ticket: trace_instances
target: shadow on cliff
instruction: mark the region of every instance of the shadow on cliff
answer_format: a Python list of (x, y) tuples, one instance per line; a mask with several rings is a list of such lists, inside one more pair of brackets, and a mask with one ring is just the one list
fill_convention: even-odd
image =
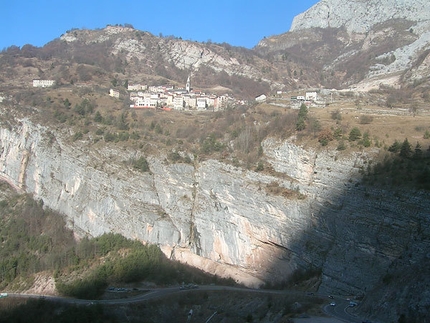
[[(428, 210), (430, 209), (430, 195), (428, 191), (408, 188), (401, 185), (379, 186), (369, 185), (369, 178), (372, 174), (363, 176), (358, 172), (345, 183), (332, 183), (333, 187), (327, 191), (327, 184), (317, 190), (315, 195), (309, 194), (306, 199), (297, 202), (304, 221), (308, 224), (292, 238), (282, 244), (274, 241), (265, 241), (277, 249), (276, 256), (267, 269), (266, 287), (295, 288), (328, 295), (332, 294), (347, 297), (352, 297), (361, 301), (358, 309), (372, 316), (380, 316), (397, 321), (400, 315), (411, 318), (428, 319), (428, 311), (419, 306), (424, 300), (416, 295), (424, 295), (430, 285), (430, 267), (426, 266), (430, 258), (430, 219)], [(402, 295), (403, 303), (399, 305), (398, 295)], [(287, 231), (292, 229), (286, 226), (278, 231)], [(421, 309), (421, 314), (416, 310), (411, 314), (411, 308)]]

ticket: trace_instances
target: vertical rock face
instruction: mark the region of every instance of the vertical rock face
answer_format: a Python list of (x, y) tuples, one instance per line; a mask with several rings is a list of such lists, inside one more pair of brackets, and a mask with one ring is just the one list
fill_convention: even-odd
[(311, 28), (335, 28), (344, 27), (351, 32), (363, 33), (368, 31), (376, 24), (393, 19), (404, 19), (417, 22), (430, 21), (430, 3), (425, 0), (356, 0), (349, 1), (333, 0), (322, 0), (308, 10), (294, 18), (292, 24), (290, 31), (294, 31)]
[[(237, 168), (215, 160), (208, 160), (195, 165), (166, 163), (164, 157), (146, 156), (152, 172), (142, 173), (132, 170), (125, 162), (137, 156), (135, 152), (112, 146), (86, 148), (77, 143), (67, 144), (63, 142), (59, 133), (55, 134), (27, 120), (22, 120), (14, 129), (0, 129), (0, 172), (3, 177), (35, 197), (44, 201), (45, 205), (66, 215), (69, 226), (79, 233), (96, 236), (106, 232), (120, 233), (128, 237), (160, 245), (167, 255), (216, 274), (231, 277), (250, 286), (258, 286), (264, 282), (285, 280), (295, 269), (315, 267), (322, 268), (323, 276), (321, 290), (349, 293), (363, 293), (377, 285), (392, 263), (412, 250), (409, 261), (418, 262), (428, 256), (430, 229), (428, 214), (430, 200), (428, 195), (421, 192), (386, 191), (373, 189), (360, 185), (357, 175), (360, 168), (367, 163), (369, 156), (360, 152), (346, 157), (336, 156), (336, 152), (314, 152), (303, 149), (290, 142), (280, 142), (270, 139), (264, 141), (263, 148), (268, 161), (281, 176), (276, 177)], [(265, 186), (276, 181), (280, 186), (301, 193), (302, 199), (268, 195)]]

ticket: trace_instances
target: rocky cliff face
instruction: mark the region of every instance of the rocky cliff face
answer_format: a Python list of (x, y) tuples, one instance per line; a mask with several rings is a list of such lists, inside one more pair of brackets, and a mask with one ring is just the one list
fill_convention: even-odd
[[(263, 146), (265, 155), (275, 170), (284, 176), (278, 177), (245, 170), (213, 160), (188, 164), (168, 164), (162, 156), (147, 156), (152, 172), (142, 174), (127, 167), (127, 161), (139, 155), (134, 151), (113, 146), (89, 146), (83, 142), (65, 143), (61, 130), (47, 129), (23, 118), (14, 127), (0, 128), (0, 174), (21, 189), (44, 201), (44, 205), (62, 213), (67, 217), (68, 225), (80, 235), (88, 234), (94, 236), (107, 232), (114, 232), (146, 242), (158, 244), (168, 256), (216, 274), (231, 277), (250, 286), (285, 280), (296, 269), (322, 268), (323, 277), (320, 291), (344, 294), (363, 294), (377, 288), (393, 266), (408, 265), (418, 266), (429, 259), (430, 242), (429, 195), (421, 192), (384, 191), (361, 186), (358, 175), (360, 168), (366, 165), (370, 156), (362, 152), (343, 157), (332, 151), (316, 152), (304, 149), (294, 144), (294, 139), (282, 142), (271, 139), (266, 140)], [(264, 186), (277, 181), (280, 186), (299, 191), (305, 198), (295, 199), (269, 195)]]
[(430, 19), (430, 3), (425, 0), (354, 0), (345, 2), (340, 0), (322, 0), (308, 10), (294, 18), (290, 31), (313, 28), (334, 28), (345, 27), (349, 32), (362, 33), (370, 31), (374, 25), (393, 19), (401, 19), (428, 24)]
[(344, 88), (349, 87), (364, 91), (384, 85), (398, 87), (418, 81), (423, 82), (430, 74), (428, 66), (428, 51), (430, 47), (430, 5), (428, 1), (421, 0), (383, 1), (365, 0), (346, 1), (332, 0), (322, 0), (308, 10), (294, 18), (290, 32), (264, 39), (256, 46), (257, 52), (277, 54), (284, 60), (304, 60), (318, 72), (320, 82), (326, 87)]

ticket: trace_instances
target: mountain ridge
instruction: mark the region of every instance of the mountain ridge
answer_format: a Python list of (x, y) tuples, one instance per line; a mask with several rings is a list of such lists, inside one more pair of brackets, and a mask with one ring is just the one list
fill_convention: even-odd
[[(322, 0), (304, 12), (294, 17), (290, 31), (313, 28), (336, 28), (345, 27), (348, 32), (361, 33), (365, 33), (371, 30), (374, 25), (388, 20), (397, 19), (403, 19), (412, 21), (426, 25), (430, 22), (430, 2), (423, 0), (354, 0), (346, 2), (339, 0)], [(421, 28), (420, 24), (416, 28)]]

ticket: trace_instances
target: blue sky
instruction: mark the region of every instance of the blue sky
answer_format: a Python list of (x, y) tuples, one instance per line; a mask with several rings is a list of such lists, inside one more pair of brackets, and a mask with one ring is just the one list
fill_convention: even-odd
[(165, 36), (171, 35), (188, 40), (200, 41), (225, 42), (235, 46), (254, 47), (262, 38), (287, 32), (290, 28), (293, 17), (314, 5), (319, 0), (275, 0), (271, 1), (253, 0), (219, 0), (215, 1), (197, 0), (167, 1), (97, 0), (0, 0), (2, 15), (0, 22), (0, 50), (13, 45), (22, 46), (26, 44), (41, 46), (54, 39), (72, 28), (87, 29), (103, 28), (108, 24), (120, 24), (129, 23), (137, 29), (149, 32), (157, 36), (161, 34)]

